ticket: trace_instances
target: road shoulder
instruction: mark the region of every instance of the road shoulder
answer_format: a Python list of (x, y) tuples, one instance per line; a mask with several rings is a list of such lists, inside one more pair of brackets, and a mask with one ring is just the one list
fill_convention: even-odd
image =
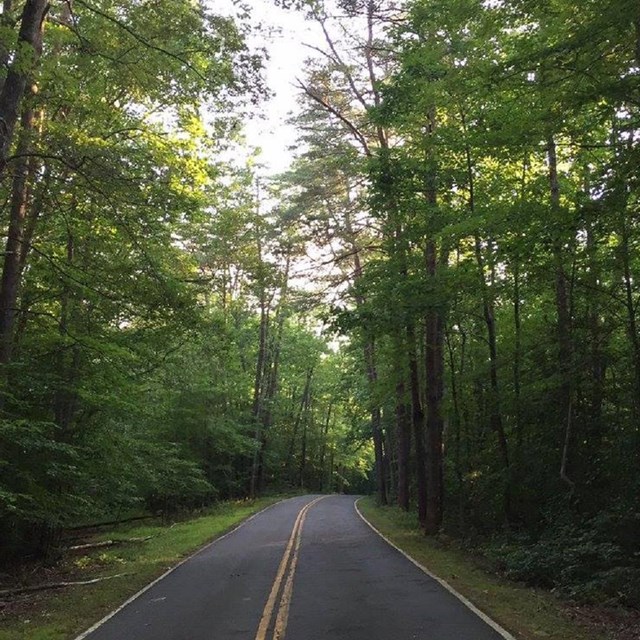
[(429, 575), (433, 577), (461, 600), (469, 603), (473, 609), (482, 612), (504, 631), (503, 637), (521, 640), (537, 640), (544, 638), (555, 640), (604, 640), (605, 636), (586, 628), (569, 618), (563, 605), (549, 593), (532, 589), (504, 580), (484, 570), (474, 561), (472, 556), (456, 549), (450, 548), (439, 542), (425, 538), (416, 525), (414, 517), (392, 507), (378, 507), (372, 498), (368, 497), (358, 501), (358, 509), (366, 522), (391, 544)]

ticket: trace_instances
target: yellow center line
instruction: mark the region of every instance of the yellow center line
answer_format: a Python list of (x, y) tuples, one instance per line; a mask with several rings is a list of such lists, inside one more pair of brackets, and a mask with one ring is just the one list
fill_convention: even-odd
[(254, 640), (266, 640), (273, 616), (278, 594), (288, 566), (291, 561), (284, 590), (280, 600), (274, 632), (274, 640), (283, 638), (287, 622), (293, 584), (293, 578), (297, 562), (301, 539), (301, 533), (306, 515), (310, 508), (326, 496), (320, 496), (303, 507), (295, 520), (291, 535), (282, 558), (269, 596), (265, 605), (256, 636)]
[(308, 510), (307, 508), (300, 522), (297, 538), (286, 582), (280, 601), (274, 632), (274, 640), (283, 640), (287, 624), (289, 611), (293, 588), (293, 582), (298, 560), (298, 555), (301, 543), (302, 535), (302, 530), (307, 514)]

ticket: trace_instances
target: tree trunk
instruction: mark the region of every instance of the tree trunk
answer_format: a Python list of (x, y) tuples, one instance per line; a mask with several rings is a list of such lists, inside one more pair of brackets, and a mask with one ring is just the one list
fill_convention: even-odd
[(287, 459), (288, 473), (292, 485), (295, 485), (294, 455), (297, 436), (302, 420), (303, 414), (308, 401), (313, 373), (313, 369), (308, 369), (305, 384), (301, 398), (299, 408), (296, 417), (294, 421), (292, 435)]
[(384, 455), (383, 440), (381, 424), (381, 411), (379, 407), (374, 407), (371, 412), (371, 419), (372, 435), (374, 444), (375, 466), (376, 479), (378, 500), (381, 505), (387, 505), (388, 501), (385, 472)]
[[(376, 484), (376, 489), (379, 502), (384, 505), (388, 504), (388, 499), (385, 481), (384, 464), (384, 455), (381, 431), (381, 412), (379, 406), (371, 406), (371, 426), (374, 445)], [(377, 382), (377, 371), (375, 349), (375, 343), (373, 337), (365, 337), (364, 352), (364, 358), (367, 378), (372, 396)], [(348, 238), (353, 250), (354, 270), (353, 280), (356, 285), (362, 276), (362, 267), (358, 248), (348, 212), (345, 212), (345, 227), (348, 234)], [(365, 302), (364, 298), (356, 293), (356, 304), (361, 307)]]
[(259, 448), (257, 457), (255, 486), (258, 493), (262, 490), (264, 482), (264, 458), (267, 445), (268, 434), (272, 425), (274, 404), (278, 392), (280, 355), (286, 312), (285, 308), (288, 296), (288, 286), (290, 263), (290, 253), (287, 253), (286, 263), (280, 297), (276, 314), (276, 330), (270, 341), (263, 333), (261, 328), (261, 347), (264, 339), (263, 370), (262, 380), (266, 379), (265, 388), (255, 417), (258, 421), (257, 434)]
[(268, 333), (269, 317), (265, 294), (263, 290), (260, 302), (261, 308), (260, 320), (258, 353), (254, 383), (254, 393), (252, 414), (255, 426), (255, 447), (252, 464), (250, 484), (250, 497), (255, 497), (261, 492), (262, 462), (264, 446), (263, 437), (262, 421), (264, 386), (264, 378), (266, 363), (266, 350)]
[[(427, 495), (425, 521), (425, 534), (436, 534), (442, 526), (443, 516), (444, 483), (443, 474), (443, 430), (442, 401), (444, 393), (443, 375), (444, 371), (443, 352), (444, 329), (441, 312), (437, 309), (432, 309), (427, 314), (425, 326), (426, 343), (425, 348), (426, 378), (426, 424), (427, 430), (426, 465)], [(437, 271), (437, 249), (433, 240), (427, 242), (426, 253), (427, 272), (430, 278), (435, 278)]]
[(637, 306), (634, 296), (634, 279), (631, 272), (629, 240), (629, 232), (626, 219), (622, 218), (620, 226), (620, 242), (619, 253), (621, 260), (625, 299), (625, 308), (627, 316), (627, 332), (631, 347), (631, 354), (634, 385), (634, 390), (632, 406), (635, 421), (640, 420), (640, 335), (637, 314)]
[(523, 438), (521, 412), (521, 382), (522, 340), (521, 317), (520, 286), (520, 268), (518, 258), (515, 258), (513, 265), (513, 308), (514, 330), (514, 349), (513, 372), (513, 378), (515, 402), (515, 421), (516, 443), (519, 458), (522, 454)]
[(299, 481), (298, 486), (303, 490), (305, 486), (305, 475), (307, 463), (307, 437), (309, 426), (310, 417), (311, 397), (310, 393), (307, 393), (304, 414), (301, 448), (301, 455), (299, 469)]
[[(512, 521), (511, 496), (511, 477), (508, 444), (502, 418), (500, 395), (498, 380), (497, 344), (493, 295), (487, 283), (485, 275), (485, 262), (482, 252), (482, 242), (478, 231), (474, 236), (474, 245), (483, 311), (483, 315), (487, 332), (487, 340), (489, 355), (491, 393), (490, 398), (490, 425), (497, 438), (504, 474), (504, 510), (507, 521)], [(469, 193), (468, 205), (471, 215), (475, 217), (475, 184), (471, 151), (470, 147), (466, 143), (465, 148), (467, 176)], [(464, 112), (461, 117), (464, 132), (467, 133)]]
[(455, 473), (458, 487), (459, 525), (462, 528), (464, 520), (464, 484), (462, 468), (461, 451), (461, 430), (462, 420), (460, 411), (460, 407), (456, 369), (455, 364), (454, 349), (449, 332), (445, 330), (445, 341), (447, 349), (448, 363), (450, 370), (450, 383), (452, 402), (452, 419), (454, 431), (454, 459)]
[(4, 172), (13, 138), (20, 108), (34, 66), (37, 62), (42, 52), (42, 40), (44, 21), (49, 5), (47, 0), (26, 0), (22, 13), (21, 22), (14, 59), (9, 68), (5, 81), (0, 92), (0, 175)]
[(35, 161), (29, 157), (34, 129), (35, 116), (32, 108), (26, 108), (21, 120), (21, 131), (18, 152), (19, 157), (16, 161), (12, 187), (10, 214), (0, 287), (0, 364), (7, 365), (11, 359), (13, 344), (13, 332), (21, 273), (23, 266), (21, 258), (25, 255), (26, 250), (24, 246), (25, 224), (29, 208), (31, 179), (35, 168)]
[(587, 249), (589, 261), (589, 271), (586, 277), (591, 291), (587, 304), (587, 319), (589, 330), (591, 373), (592, 380), (589, 407), (589, 421), (591, 425), (591, 431), (594, 450), (599, 450), (602, 440), (604, 428), (602, 414), (605, 391), (606, 358), (603, 350), (604, 334), (600, 318), (602, 309), (600, 299), (596, 294), (600, 277), (600, 268), (597, 258), (597, 251), (592, 224), (590, 222), (587, 226)]
[(558, 366), (560, 377), (559, 402), (560, 418), (564, 420), (564, 435), (560, 471), (560, 477), (569, 487), (572, 492), (575, 486), (568, 473), (569, 450), (573, 426), (572, 385), (573, 368), (572, 364), (571, 317), (568, 288), (563, 256), (562, 228), (560, 198), (560, 189), (558, 177), (555, 139), (551, 135), (548, 140), (547, 152), (548, 156), (550, 195), (551, 206), (554, 222), (560, 227), (556, 232), (553, 241), (553, 251), (555, 274), (555, 295), (557, 322)]
[[(428, 144), (425, 156), (425, 195), (430, 211), (430, 227), (424, 250), (426, 276), (431, 285), (432, 298), (425, 319), (426, 422), (426, 467), (427, 493), (425, 523), (425, 534), (435, 534), (441, 529), (443, 518), (444, 485), (443, 470), (443, 436), (444, 422), (442, 412), (442, 402), (444, 394), (444, 331), (443, 304), (437, 297), (441, 292), (438, 287), (437, 278), (439, 274), (438, 247), (434, 238), (438, 203), (437, 198), (437, 159), (434, 145)], [(436, 129), (435, 105), (427, 112), (427, 141), (435, 135)], [(442, 246), (440, 258), (442, 266), (446, 266), (447, 254)]]
[[(374, 444), (375, 468), (377, 491), (378, 499), (380, 504), (384, 505), (388, 504), (388, 498), (385, 478), (384, 455), (381, 420), (381, 411), (379, 405), (375, 404), (371, 407), (371, 423), (372, 437)], [(375, 348), (375, 343), (373, 338), (367, 338), (365, 345), (365, 360), (370, 391), (374, 393), (377, 382), (377, 374)]]
[(411, 400), (411, 422), (413, 434), (415, 453), (415, 463), (418, 519), (421, 525), (425, 525), (427, 508), (427, 484), (425, 438), (425, 420), (420, 389), (420, 380), (417, 357), (417, 347), (415, 329), (411, 322), (407, 328), (407, 341), (409, 353), (409, 369)]
[(483, 315), (487, 332), (487, 339), (489, 359), (490, 386), (491, 390), (489, 407), (490, 423), (491, 429), (496, 435), (505, 478), (503, 506), (507, 522), (511, 522), (513, 518), (511, 503), (511, 492), (510, 462), (507, 438), (504, 428), (501, 411), (500, 394), (498, 380), (497, 344), (494, 309), (494, 302), (484, 275), (485, 264), (483, 258), (480, 238), (476, 233), (475, 240), (475, 254), (479, 273), (483, 310)]
[(328, 442), (328, 436), (334, 400), (332, 396), (329, 401), (326, 418), (324, 424), (322, 435), (321, 451), (320, 458), (320, 471), (321, 469), (320, 488), (321, 492), (325, 492), (326, 488), (326, 474), (325, 470), (327, 446)]
[(409, 471), (410, 449), (411, 442), (410, 437), (410, 421), (407, 408), (406, 389), (404, 380), (399, 380), (396, 385), (396, 432), (397, 454), (397, 502), (400, 508), (405, 511), (409, 511), (410, 499), (410, 476)]

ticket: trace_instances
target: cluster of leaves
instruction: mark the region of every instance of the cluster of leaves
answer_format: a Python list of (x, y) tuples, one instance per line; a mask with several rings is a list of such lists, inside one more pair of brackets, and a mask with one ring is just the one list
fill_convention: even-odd
[[(240, 144), (236, 131), (245, 111), (262, 95), (261, 56), (247, 48), (244, 8), (236, 18), (214, 14), (201, 3), (80, 1), (52, 6), (45, 21), (43, 50), (38, 63), (21, 70), (33, 88), (22, 100), (20, 121), (0, 187), (3, 227), (8, 237), (0, 289), (0, 545), (3, 557), (48, 552), (63, 527), (143, 509), (169, 514), (226, 497), (247, 496), (259, 467), (263, 483), (282, 488), (344, 486), (366, 476), (367, 455), (342, 454), (351, 429), (348, 417), (331, 393), (342, 375), (341, 357), (329, 355), (308, 317), (309, 307), (302, 294), (289, 293), (289, 265), (295, 243), (295, 219), (262, 210), (255, 194), (255, 178), (249, 169), (220, 159)], [(17, 13), (2, 15), (1, 52), (9, 60), (16, 45)]]
[(501, 572), (508, 577), (535, 586), (552, 589), (561, 595), (575, 600), (638, 607), (640, 603), (638, 597), (640, 582), (640, 566), (634, 547), (640, 524), (639, 515), (616, 511), (603, 514), (577, 522), (569, 522), (565, 515), (560, 514), (560, 521), (546, 529), (534, 543), (526, 537), (512, 538), (505, 542), (493, 544), (485, 548), (486, 555), (495, 561)]

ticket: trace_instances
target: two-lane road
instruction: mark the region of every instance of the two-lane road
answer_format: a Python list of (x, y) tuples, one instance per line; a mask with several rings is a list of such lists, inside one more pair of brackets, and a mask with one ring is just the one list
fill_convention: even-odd
[(156, 583), (91, 631), (80, 636), (77, 640), (241, 640), (412, 640), (498, 640), (509, 636), (490, 626), (452, 594), (380, 538), (359, 516), (354, 507), (354, 498), (347, 496), (306, 496), (289, 499), (265, 510), (230, 534), (209, 545)]

